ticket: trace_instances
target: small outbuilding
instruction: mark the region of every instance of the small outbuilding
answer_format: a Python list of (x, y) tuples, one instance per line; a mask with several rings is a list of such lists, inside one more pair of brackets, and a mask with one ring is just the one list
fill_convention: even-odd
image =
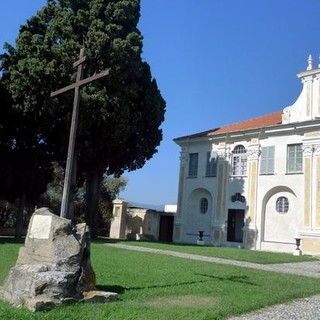
[(174, 219), (174, 210), (176, 207), (171, 205), (164, 208), (131, 203), (119, 198), (113, 201), (113, 216), (110, 229), (110, 238), (119, 239), (142, 240), (172, 242)]

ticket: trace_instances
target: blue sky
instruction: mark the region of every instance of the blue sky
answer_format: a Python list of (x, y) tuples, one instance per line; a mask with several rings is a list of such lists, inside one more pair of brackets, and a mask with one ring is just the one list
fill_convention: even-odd
[[(280, 110), (292, 104), (301, 92), (301, 84), (296, 74), (306, 69), (308, 55), (312, 53), (314, 60), (314, 67), (318, 66), (320, 51), (320, 27), (319, 23), (320, 1), (316, 0), (173, 0), (141, 0), (141, 16), (139, 28), (144, 37), (144, 46), (143, 59), (149, 63), (160, 90), (167, 103), (167, 110), (163, 126), (163, 140), (158, 149), (158, 153), (141, 169), (127, 174), (128, 184), (125, 191), (120, 196), (130, 201), (156, 205), (176, 203), (177, 197), (179, 166), (179, 147), (173, 142), (174, 138), (206, 130)], [(5, 41), (13, 44), (19, 30), (19, 26), (45, 4), (45, 0), (11, 0), (1, 2), (0, 19), (0, 51)]]

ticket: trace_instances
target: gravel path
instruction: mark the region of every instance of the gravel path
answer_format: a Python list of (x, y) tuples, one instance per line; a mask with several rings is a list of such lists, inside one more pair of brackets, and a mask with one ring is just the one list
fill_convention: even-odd
[[(192, 254), (182, 253), (166, 250), (155, 249), (142, 247), (138, 247), (115, 243), (109, 243), (105, 245), (124, 249), (161, 254), (184, 258), (229, 265), (234, 265), (242, 267), (257, 269), (267, 271), (271, 271), (287, 273), (317, 278), (320, 278), (320, 261), (294, 263), (290, 263), (267, 265), (262, 265), (253, 263), (203, 256)], [(320, 295), (316, 295), (307, 298), (295, 300), (291, 302), (264, 308), (242, 316), (229, 318), (229, 320), (310, 320), (320, 320)]]
[(285, 304), (281, 304), (258, 310), (248, 314), (237, 317), (228, 318), (231, 320), (315, 320), (320, 319), (320, 295), (310, 297), (296, 300), (292, 302)]

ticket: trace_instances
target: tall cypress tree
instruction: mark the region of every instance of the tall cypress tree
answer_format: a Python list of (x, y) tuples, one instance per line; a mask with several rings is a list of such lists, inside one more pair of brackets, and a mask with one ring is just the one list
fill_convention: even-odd
[(37, 124), (38, 134), (49, 155), (54, 153), (54, 158), (63, 166), (65, 159), (69, 132), (73, 95), (69, 93), (50, 99), (50, 92), (69, 84), (75, 80), (75, 71), (72, 66), (77, 57), (81, 47), (85, 48), (87, 57), (84, 75), (86, 77), (106, 69), (110, 69), (110, 76), (85, 86), (81, 90), (80, 111), (77, 140), (78, 179), (86, 179), (87, 207), (86, 217), (94, 238), (97, 234), (96, 220), (103, 173), (119, 175), (126, 170), (135, 170), (141, 168), (154, 154), (162, 139), (162, 131), (160, 126), (164, 119), (165, 103), (159, 91), (156, 81), (152, 77), (149, 65), (141, 59), (143, 39), (137, 27), (140, 16), (140, 0), (47, 0), (47, 5), (21, 27), (15, 46), (6, 45), (7, 53), (1, 57), (1, 65), (5, 84), (12, 96), (15, 108)]

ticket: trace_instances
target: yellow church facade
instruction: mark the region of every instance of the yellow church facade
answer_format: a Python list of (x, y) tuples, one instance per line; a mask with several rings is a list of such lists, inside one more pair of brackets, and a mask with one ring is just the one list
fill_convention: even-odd
[(305, 253), (320, 254), (320, 69), (312, 67), (312, 57), (309, 56), (307, 70), (297, 74), (303, 85), (301, 94), (293, 105), (277, 112), (234, 124), (174, 139), (180, 147), (180, 165), (177, 212), (174, 221), (173, 241), (180, 243), (203, 243), (210, 245), (234, 247), (285, 252), (295, 251), (297, 240), (301, 242), (300, 249)]

